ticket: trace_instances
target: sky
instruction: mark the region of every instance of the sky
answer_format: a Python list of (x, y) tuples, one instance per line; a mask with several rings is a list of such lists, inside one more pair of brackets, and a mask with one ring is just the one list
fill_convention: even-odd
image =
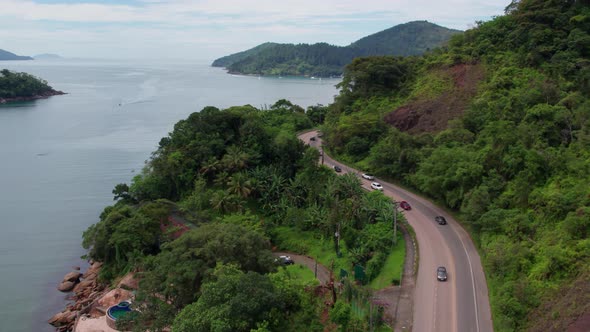
[(294, 43), (308, 43), (325, 42), (336, 45), (345, 46), (363, 37), (409, 21), (424, 20), (446, 27), (463, 30), (473, 27), (476, 21), (486, 21), (501, 14), (510, 0), (0, 0), (0, 48), (21, 55), (35, 55), (45, 53), (52, 53), (67, 57), (93, 58), (156, 59), (183, 59), (210, 60), (250, 48), (265, 42)]

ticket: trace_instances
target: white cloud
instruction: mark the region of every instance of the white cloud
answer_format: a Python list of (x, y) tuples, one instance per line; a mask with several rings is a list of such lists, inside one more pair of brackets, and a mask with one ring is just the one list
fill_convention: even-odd
[[(172, 0), (168, 1), (144, 0), (137, 5), (97, 3), (39, 3), (29, 0), (0, 0), (0, 36), (3, 43), (0, 47), (26, 54), (42, 53), (49, 41), (54, 52), (64, 49), (76, 56), (113, 54), (113, 49), (122, 49), (128, 57), (145, 55), (147, 50), (153, 50), (157, 54), (164, 55), (172, 49), (181, 50), (191, 57), (196, 55), (214, 57), (251, 47), (265, 41), (290, 42), (315, 42), (324, 41), (335, 44), (345, 45), (361, 37), (398, 24), (413, 20), (426, 20), (452, 28), (465, 29), (476, 20), (501, 14), (505, 5), (502, 1), (482, 0), (364, 0), (282, 0)], [(86, 45), (84, 49), (75, 46), (81, 44)]]

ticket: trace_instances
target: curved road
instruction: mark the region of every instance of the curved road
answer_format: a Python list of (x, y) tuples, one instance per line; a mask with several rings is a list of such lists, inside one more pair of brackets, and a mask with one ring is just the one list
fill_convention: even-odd
[[(384, 194), (398, 201), (405, 200), (412, 206), (412, 210), (404, 212), (406, 219), (415, 231), (419, 247), (419, 266), (414, 295), (413, 331), (420, 332), (434, 331), (463, 332), (489, 332), (493, 330), (486, 280), (478, 253), (467, 232), (447, 213), (427, 200), (392, 184), (376, 180), (382, 184)], [(321, 150), (321, 138), (317, 138), (317, 130), (299, 135), (299, 139)], [(341, 166), (343, 173), (351, 172), (360, 175), (359, 171), (346, 166), (324, 155), (324, 162), (328, 167)], [(438, 266), (446, 266), (448, 273), (448, 282), (438, 282), (436, 278), (436, 270)], [(449, 224), (440, 226), (433, 220), (436, 215), (443, 215)], [(361, 179), (363, 187), (370, 190), (370, 181)], [(310, 137), (316, 137), (316, 141), (310, 141)]]

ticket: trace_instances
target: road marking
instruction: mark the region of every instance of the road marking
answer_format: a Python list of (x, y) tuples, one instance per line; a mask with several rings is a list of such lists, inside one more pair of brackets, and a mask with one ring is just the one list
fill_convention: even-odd
[(438, 288), (438, 283), (435, 284), (434, 294), (434, 298), (433, 305), (434, 303), (433, 310), (433, 331), (436, 331), (436, 320), (437, 314), (436, 310), (437, 306)]
[(469, 255), (467, 251), (463, 240), (460, 234), (459, 235), (453, 226), (454, 233), (455, 232), (456, 233), (460, 240), (467, 257), (468, 262), (471, 276), (473, 292), (474, 303), (475, 309), (476, 327), (477, 331), (478, 332), (480, 331), (479, 323), (477, 298), (475, 286), (475, 282), (474, 277), (471, 260)]

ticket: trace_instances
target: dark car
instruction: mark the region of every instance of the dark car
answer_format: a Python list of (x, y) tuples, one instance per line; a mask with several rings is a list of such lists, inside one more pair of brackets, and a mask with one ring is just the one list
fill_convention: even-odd
[(290, 256), (280, 256), (276, 259), (275, 260), (276, 262), (282, 265), (290, 265), (294, 264), (294, 262), (291, 258)]
[(441, 266), (437, 268), (437, 280), (440, 281), (447, 281), (447, 271), (445, 267)]
[(312, 137), (311, 136), (310, 141), (316, 141), (316, 137)]
[(343, 170), (338, 166), (334, 166), (333, 168), (335, 172), (339, 173)]
[(437, 216), (436, 215), (435, 220), (439, 225), (443, 225), (447, 224), (447, 223), (446, 219), (442, 216)]
[(407, 201), (401, 201), (399, 204), (400, 207), (405, 210), (410, 210), (412, 209), (410, 205)]

